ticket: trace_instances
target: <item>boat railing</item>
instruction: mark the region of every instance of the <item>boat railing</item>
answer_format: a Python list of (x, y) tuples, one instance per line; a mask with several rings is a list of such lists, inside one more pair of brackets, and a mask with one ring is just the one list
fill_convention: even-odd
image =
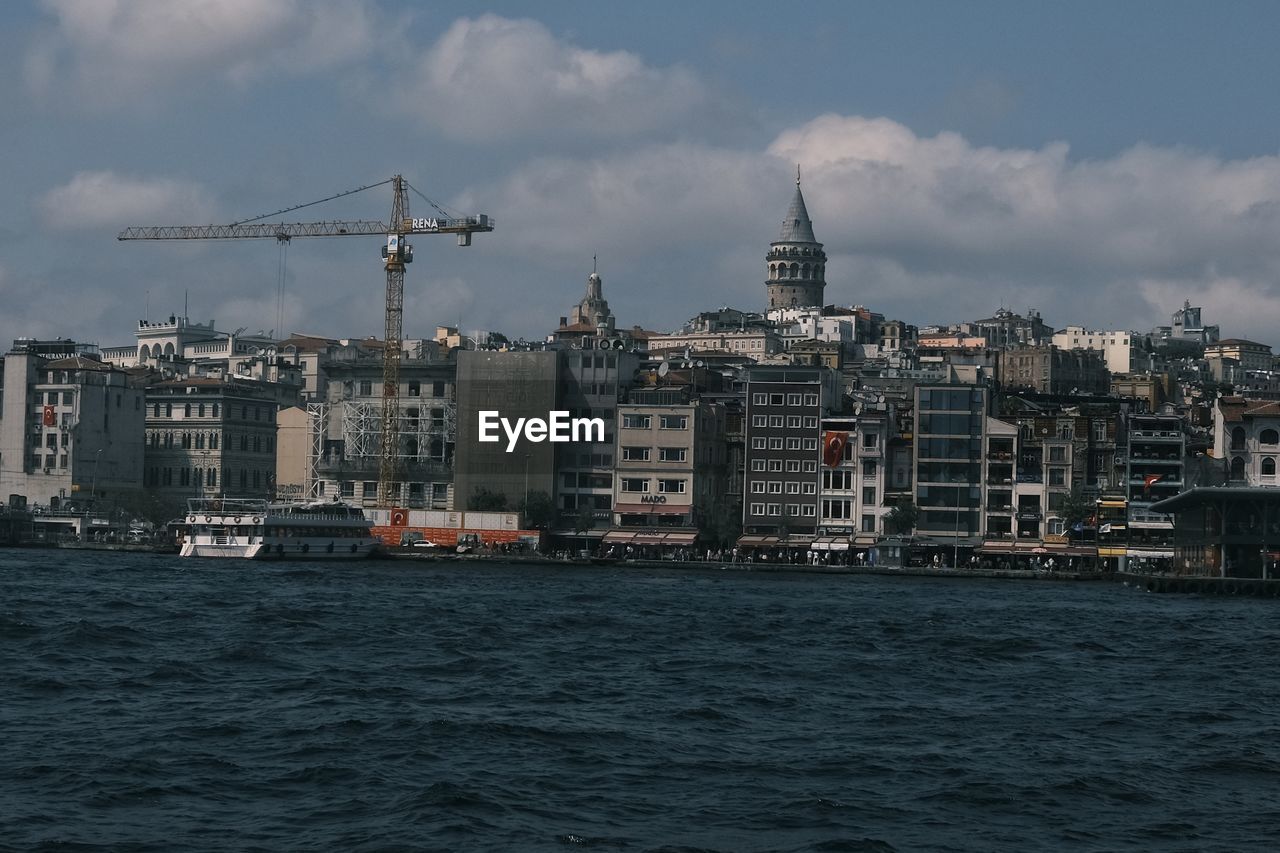
[(267, 507), (267, 501), (261, 499), (239, 498), (193, 498), (188, 500), (188, 508), (189, 514), (197, 515), (242, 516), (260, 516), (265, 514)]

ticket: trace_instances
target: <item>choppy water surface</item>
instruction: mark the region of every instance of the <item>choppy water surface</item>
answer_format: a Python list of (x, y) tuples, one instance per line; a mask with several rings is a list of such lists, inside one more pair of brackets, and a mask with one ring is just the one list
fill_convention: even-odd
[(1276, 602), (1151, 595), (1111, 585), (601, 569), (407, 565), (402, 563), (258, 565), (130, 555), (0, 551), (0, 849), (132, 849), (725, 850), (1265, 850), (1280, 840), (1280, 613)]

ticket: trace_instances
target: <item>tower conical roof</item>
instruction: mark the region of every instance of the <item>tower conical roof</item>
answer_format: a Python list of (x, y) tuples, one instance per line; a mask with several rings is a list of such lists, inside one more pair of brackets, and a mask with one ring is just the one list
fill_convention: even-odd
[(817, 243), (811, 222), (800, 186), (799, 178), (797, 177), (796, 188), (780, 232), (779, 242), (790, 243)]

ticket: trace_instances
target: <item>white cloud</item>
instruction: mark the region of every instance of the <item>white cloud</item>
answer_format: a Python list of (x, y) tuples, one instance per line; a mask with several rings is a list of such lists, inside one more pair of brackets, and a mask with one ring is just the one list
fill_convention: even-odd
[(492, 211), (501, 225), (491, 250), (558, 264), (560, 269), (582, 270), (594, 252), (617, 262), (605, 282), (625, 280), (624, 291), (608, 290), (611, 305), (653, 315), (655, 304), (664, 306), (668, 326), (707, 306), (733, 302), (749, 306), (763, 301), (763, 258), (787, 206), (793, 164), (802, 163), (807, 204), (828, 254), (828, 300), (861, 303), (917, 323), (984, 317), (999, 305), (1040, 308), (1049, 322), (1151, 328), (1187, 298), (1205, 305), (1207, 322), (1223, 322), (1224, 334), (1271, 335), (1268, 318), (1280, 317), (1280, 246), (1273, 236), (1280, 224), (1280, 156), (1229, 161), (1188, 150), (1139, 145), (1104, 160), (1073, 160), (1064, 142), (1031, 149), (976, 147), (954, 132), (924, 138), (892, 120), (826, 115), (782, 133), (763, 151), (686, 144), (650, 146), (578, 160), (563, 158), (532, 160), (495, 186), (473, 190), (466, 203)]
[(485, 16), (458, 19), (422, 57), (410, 74), (416, 85), (402, 103), (414, 105), (425, 123), (454, 138), (473, 139), (515, 134), (622, 138), (696, 119), (697, 113), (718, 110), (711, 93), (693, 72), (681, 67), (657, 68), (646, 65), (637, 55), (625, 51), (601, 52), (580, 48), (555, 37), (540, 22)]
[(213, 221), (214, 204), (209, 195), (201, 186), (190, 182), (158, 178), (141, 178), (119, 175), (110, 171), (88, 171), (75, 174), (69, 182), (46, 192), (36, 203), (47, 225), (63, 228), (87, 228), (105, 226), (122, 229), (131, 225), (165, 224), (176, 221), (195, 224)]
[(56, 20), (52, 30), (34, 43), (26, 59), (26, 83), (37, 95), (60, 94), (68, 85), (99, 106), (136, 102), (140, 93), (175, 92), (221, 78), (243, 83), (268, 73), (292, 75), (336, 66), (370, 54), (375, 46), (373, 18), (366, 3), (359, 0), (302, 2), (295, 0), (42, 0), (42, 4)]

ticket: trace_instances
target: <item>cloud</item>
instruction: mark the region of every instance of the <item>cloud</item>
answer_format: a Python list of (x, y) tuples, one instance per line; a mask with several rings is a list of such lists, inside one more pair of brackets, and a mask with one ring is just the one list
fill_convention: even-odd
[(177, 92), (208, 84), (210, 77), (243, 84), (269, 73), (293, 75), (331, 68), (371, 54), (375, 44), (371, 11), (365, 2), (281, 0), (194, 0), (190, 3), (167, 0), (42, 0), (42, 5), (55, 19), (53, 28), (35, 41), (25, 60), (27, 86), (38, 96), (72, 89), (99, 107), (138, 103), (138, 93)]
[(105, 226), (121, 229), (131, 225), (164, 224), (177, 221), (193, 223), (212, 222), (215, 205), (203, 187), (194, 183), (169, 179), (122, 176), (110, 171), (88, 171), (76, 173), (69, 182), (46, 192), (36, 203), (46, 224), (60, 228), (88, 228)]
[(414, 105), (423, 122), (442, 133), (458, 139), (493, 139), (505, 135), (531, 135), (560, 137), (622, 138), (659, 129), (677, 128), (684, 122), (697, 121), (700, 114), (721, 112), (714, 96), (693, 72), (683, 67), (654, 68), (627, 51), (602, 52), (581, 48), (555, 37), (540, 22), (487, 15), (456, 20), (407, 75), (416, 83), (401, 103)]
[[(491, 186), (472, 189), (466, 202), (493, 212), (501, 225), (491, 250), (581, 271), (597, 251), (617, 269), (605, 281), (625, 280), (625, 290), (606, 293), (612, 304), (669, 326), (701, 309), (731, 301), (750, 307), (763, 302), (764, 255), (789, 201), (792, 164), (802, 163), (807, 206), (829, 255), (827, 300), (859, 303), (914, 322), (958, 321), (987, 315), (996, 307), (1039, 308), (1050, 323), (1151, 328), (1187, 298), (1205, 305), (1207, 322), (1239, 322), (1230, 334), (1270, 335), (1265, 318), (1280, 315), (1280, 254), (1280, 157), (1227, 160), (1185, 149), (1138, 145), (1107, 159), (1072, 160), (1067, 143), (1054, 142), (1037, 149), (979, 147), (954, 132), (923, 137), (891, 119), (825, 115), (781, 133), (763, 151), (683, 143), (645, 146), (583, 158), (538, 158)], [(565, 289), (576, 300), (577, 285)]]

